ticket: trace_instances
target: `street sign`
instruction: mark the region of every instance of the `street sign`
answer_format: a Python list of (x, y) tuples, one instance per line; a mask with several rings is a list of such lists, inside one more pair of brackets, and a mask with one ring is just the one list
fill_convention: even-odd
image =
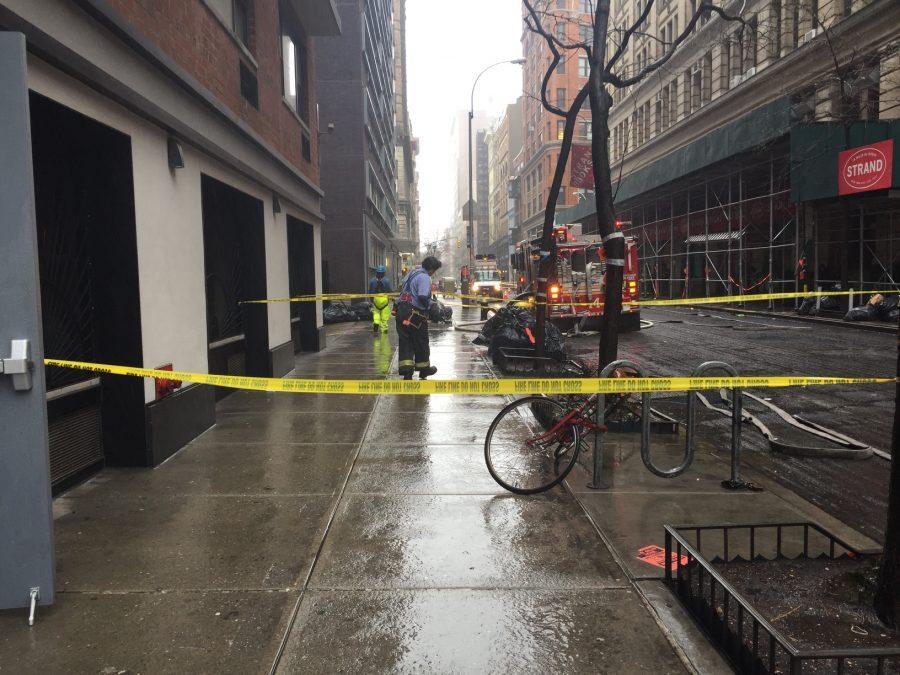
[(0, 609), (25, 607), (36, 604), (52, 604), (54, 597), (54, 562), (48, 436), (41, 322), (38, 259), (29, 117), (25, 40), (22, 34), (0, 32), (0, 150), (0, 319), (0, 439)]
[(844, 195), (876, 190), (889, 189), (892, 185), (893, 140), (890, 139), (876, 143), (851, 149), (839, 153), (838, 164), (838, 188), (839, 195)]

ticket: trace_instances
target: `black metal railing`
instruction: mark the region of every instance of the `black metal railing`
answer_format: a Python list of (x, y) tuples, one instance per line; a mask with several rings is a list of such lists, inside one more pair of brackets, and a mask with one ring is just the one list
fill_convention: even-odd
[[(718, 562), (771, 561), (780, 559), (860, 557), (864, 554), (813, 522), (701, 526), (665, 526), (665, 581), (736, 667), (742, 673), (786, 673), (797, 675), (804, 673), (804, 665), (816, 661), (829, 661), (835, 673), (846, 673), (850, 665), (855, 672), (878, 673), (895, 672), (900, 666), (900, 648), (854, 648), (830, 650), (799, 649), (764, 617), (731, 585), (713, 564)], [(821, 663), (816, 663), (814, 672), (824, 672)]]

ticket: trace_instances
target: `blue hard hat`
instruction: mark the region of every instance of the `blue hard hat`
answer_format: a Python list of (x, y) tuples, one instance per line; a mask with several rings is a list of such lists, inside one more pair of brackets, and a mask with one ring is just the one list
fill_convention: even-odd
[(386, 273), (386, 269), (384, 265), (377, 265), (375, 269), (375, 273), (378, 274), (384, 274)]

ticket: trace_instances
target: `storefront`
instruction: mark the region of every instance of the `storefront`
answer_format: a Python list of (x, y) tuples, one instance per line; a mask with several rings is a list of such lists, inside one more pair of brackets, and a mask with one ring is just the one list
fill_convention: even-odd
[(900, 194), (896, 169), (898, 149), (900, 145), (900, 121), (886, 122), (858, 122), (850, 125), (830, 124), (805, 125), (792, 132), (791, 153), (791, 196), (802, 212), (804, 224), (801, 252), (809, 271), (807, 276), (810, 287), (874, 290), (897, 289), (900, 278)]

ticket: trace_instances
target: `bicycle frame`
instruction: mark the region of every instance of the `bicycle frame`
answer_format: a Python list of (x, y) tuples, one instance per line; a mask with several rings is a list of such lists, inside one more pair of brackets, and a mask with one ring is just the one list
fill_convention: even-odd
[(593, 421), (597, 395), (595, 394), (584, 400), (581, 404), (570, 411), (550, 429), (526, 442), (531, 445), (552, 439), (565, 427), (575, 427), (588, 432), (606, 432), (608, 427), (599, 425)]

